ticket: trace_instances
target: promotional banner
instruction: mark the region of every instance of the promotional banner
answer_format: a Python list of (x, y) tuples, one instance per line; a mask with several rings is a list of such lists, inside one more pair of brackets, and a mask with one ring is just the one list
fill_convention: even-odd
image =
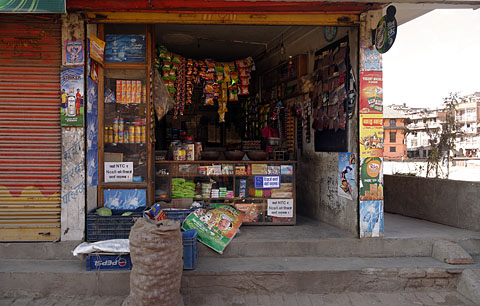
[(360, 201), (360, 238), (369, 237), (380, 237), (383, 233), (384, 218), (383, 209), (383, 201)]
[(62, 68), (61, 73), (61, 106), (60, 110), (61, 116), (61, 126), (66, 127), (83, 127), (84, 105), (84, 99), (83, 95), (84, 91), (84, 69), (82, 65), (70, 68)]
[(339, 153), (338, 183), (338, 196), (346, 198), (353, 201), (353, 195), (355, 188), (355, 154), (353, 153), (341, 152), (343, 153)]
[(225, 248), (235, 236), (245, 217), (245, 214), (236, 210), (231, 206), (219, 204), (210, 204), (215, 208), (210, 210), (202, 209), (197, 209), (186, 218), (181, 228), (185, 230), (192, 229), (196, 229), (198, 233), (198, 240), (207, 246), (219, 253), (222, 254)]
[(383, 144), (384, 140), (383, 121), (383, 114), (360, 114), (360, 157), (383, 157)]
[(383, 159), (378, 157), (369, 157), (361, 159), (360, 180), (360, 201), (383, 200), (383, 170), (382, 172)]
[(360, 114), (371, 113), (377, 113), (381, 114), (383, 111), (383, 88), (382, 71), (360, 71), (360, 94), (359, 98), (360, 106)]
[(97, 119), (98, 115), (98, 104), (97, 100), (98, 94), (98, 88), (97, 84), (93, 81), (90, 75), (87, 79), (87, 113), (86, 117), (87, 121), (87, 132), (86, 130), (87, 138), (87, 186), (96, 186), (98, 183), (98, 125)]
[(104, 206), (113, 209), (132, 210), (141, 207), (146, 206), (146, 189), (104, 189)]
[(108, 62), (145, 62), (145, 58), (146, 42), (144, 35), (129, 35), (111, 34), (107, 34), (106, 39), (105, 60)]

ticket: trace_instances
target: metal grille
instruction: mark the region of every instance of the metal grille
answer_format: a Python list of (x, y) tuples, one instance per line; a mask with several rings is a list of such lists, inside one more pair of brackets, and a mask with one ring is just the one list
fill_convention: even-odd
[(60, 99), (61, 23), (57, 17), (34, 15), (3, 15), (0, 21), (0, 233), (0, 240), (6, 241), (33, 240), (59, 240), (60, 234), (61, 155), (61, 136), (59, 103)]

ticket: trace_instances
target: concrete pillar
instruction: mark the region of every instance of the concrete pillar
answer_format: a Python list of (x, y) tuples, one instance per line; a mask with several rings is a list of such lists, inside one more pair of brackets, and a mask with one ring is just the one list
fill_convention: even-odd
[[(74, 240), (83, 240), (85, 228), (85, 148), (84, 126), (78, 127), (62, 127), (62, 186), (61, 215), (61, 241)], [(63, 16), (62, 21), (62, 63), (65, 63), (65, 52), (64, 48), (66, 40), (84, 40), (84, 21), (81, 15), (77, 14), (68, 14)], [(85, 91), (81, 95), (85, 98)]]
[[(382, 172), (383, 160), (383, 91), (381, 55), (372, 44), (372, 29), (376, 28), (378, 22), (383, 15), (381, 10), (364, 12), (360, 17), (360, 68), (358, 100), (359, 120), (360, 167), (359, 188), (359, 238), (374, 237), (383, 237), (383, 221), (384, 217), (383, 198), (383, 176)], [(377, 99), (372, 108), (369, 101), (373, 99)]]

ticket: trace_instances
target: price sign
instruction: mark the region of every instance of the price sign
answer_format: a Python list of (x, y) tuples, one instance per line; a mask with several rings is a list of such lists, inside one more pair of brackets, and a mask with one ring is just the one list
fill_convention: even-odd
[(104, 162), (104, 172), (105, 182), (132, 182), (133, 178), (133, 162)]
[(255, 189), (279, 189), (280, 187), (280, 176), (255, 176)]

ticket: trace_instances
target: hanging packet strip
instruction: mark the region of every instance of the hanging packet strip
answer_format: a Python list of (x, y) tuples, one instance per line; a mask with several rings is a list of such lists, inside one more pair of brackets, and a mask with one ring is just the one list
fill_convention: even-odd
[(182, 226), (182, 230), (196, 229), (198, 233), (198, 240), (218, 253), (222, 254), (226, 247), (235, 236), (245, 217), (245, 214), (236, 210), (231, 206), (219, 204), (211, 204), (215, 208), (210, 210), (204, 209), (198, 209), (187, 216)]

